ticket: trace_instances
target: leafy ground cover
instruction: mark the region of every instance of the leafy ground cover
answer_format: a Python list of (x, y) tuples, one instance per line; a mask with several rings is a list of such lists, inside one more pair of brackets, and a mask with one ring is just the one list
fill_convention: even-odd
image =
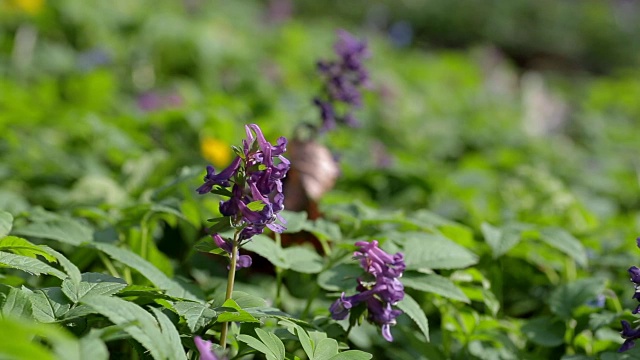
[[(636, 120), (640, 115), (640, 75), (637, 70), (621, 70), (605, 77), (574, 78), (520, 71), (492, 48), (429, 52), (396, 46), (384, 35), (327, 19), (284, 20), (260, 2), (85, 2), (63, 0), (55, 2), (17, 1), (2, 3), (0, 19), (0, 265), (0, 355), (12, 359), (202, 358), (339, 359), (639, 359), (637, 349), (619, 354), (621, 319), (633, 323), (635, 304), (627, 270), (640, 256), (634, 240), (640, 232)], [(210, 163), (218, 174), (239, 154), (266, 154), (263, 144), (243, 149), (242, 141), (258, 135), (244, 126), (256, 123), (273, 146), (281, 135), (289, 139), (289, 150), (282, 155), (297, 164), (312, 163), (303, 173), (305, 192), (314, 180), (329, 189), (323, 196), (291, 195), (302, 202), (280, 212), (287, 225), (282, 234), (268, 230), (244, 244), (240, 256), (251, 255), (254, 264), (237, 270), (232, 294), (227, 294), (230, 251), (210, 233), (220, 233), (230, 245), (242, 229), (229, 220), (228, 209), (219, 205), (234, 194), (217, 183), (213, 194), (196, 192)], [(330, 76), (315, 69), (317, 60), (336, 61), (333, 45), (340, 26), (367, 40), (370, 57), (364, 61), (369, 78), (360, 107), (353, 110), (360, 127), (337, 126), (329, 132), (313, 133), (322, 117), (312, 99), (331, 99)], [(345, 299), (370, 290), (379, 282), (364, 275), (374, 272), (360, 261), (375, 239), (387, 255), (402, 254), (403, 274), (386, 274), (384, 281), (401, 282), (403, 296), (392, 309), (403, 313), (381, 325), (374, 308), (355, 302), (347, 317)], [(243, 172), (229, 179), (250, 189), (250, 173), (262, 174), (271, 165), (243, 162)], [(277, 200), (245, 190), (251, 212), (259, 212)], [(314, 146), (306, 153), (295, 140), (314, 135)], [(284, 180), (284, 195), (296, 187), (293, 169)], [(399, 294), (376, 293), (377, 302)], [(342, 101), (335, 109), (341, 114), (351, 103)]]

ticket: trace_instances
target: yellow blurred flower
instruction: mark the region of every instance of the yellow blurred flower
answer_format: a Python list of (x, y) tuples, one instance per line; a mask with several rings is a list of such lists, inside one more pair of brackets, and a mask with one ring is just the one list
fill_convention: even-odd
[(224, 142), (220, 140), (215, 139), (211, 137), (206, 136), (201, 139), (200, 147), (202, 156), (214, 165), (219, 167), (228, 165), (231, 160), (232, 153), (229, 145)]
[(15, 9), (20, 10), (29, 14), (34, 15), (38, 13), (43, 9), (46, 0), (11, 0), (9, 5)]

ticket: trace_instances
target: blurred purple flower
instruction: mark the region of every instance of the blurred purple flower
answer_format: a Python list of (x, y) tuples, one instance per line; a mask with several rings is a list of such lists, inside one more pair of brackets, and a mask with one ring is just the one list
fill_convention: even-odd
[(146, 92), (138, 96), (137, 101), (138, 107), (142, 110), (148, 112), (160, 110), (168, 108), (181, 106), (183, 103), (183, 99), (178, 93), (174, 92), (166, 93), (162, 93), (155, 91), (149, 91), (151, 92)]
[[(317, 67), (324, 79), (324, 96), (314, 98), (313, 103), (319, 109), (322, 122), (322, 130), (326, 131), (331, 130), (339, 124), (355, 127), (359, 125), (352, 113), (352, 109), (362, 106), (362, 95), (359, 88), (367, 85), (369, 76), (363, 62), (370, 54), (366, 43), (359, 40), (346, 31), (338, 30), (338, 40), (333, 47), (339, 59), (330, 61), (322, 60), (318, 62)], [(339, 102), (345, 104), (347, 109), (341, 114), (337, 114), (336, 107)]]
[(212, 349), (212, 345), (213, 345), (211, 341), (204, 340), (199, 336), (194, 336), (194, 342), (200, 354), (200, 360), (225, 360), (225, 357), (218, 357)]
[(378, 247), (378, 241), (369, 242), (360, 241), (355, 244), (359, 247), (359, 251), (354, 252), (354, 258), (360, 260), (360, 266), (367, 272), (366, 276), (375, 279), (375, 281), (365, 281), (362, 277), (358, 278), (357, 294), (347, 297), (344, 293), (331, 305), (330, 310), (333, 319), (341, 320), (346, 318), (351, 308), (362, 303), (366, 305), (368, 312), (368, 320), (381, 327), (383, 337), (388, 341), (394, 341), (390, 331), (390, 326), (395, 325), (396, 319), (402, 312), (391, 307), (404, 298), (404, 286), (398, 279), (406, 268), (402, 252), (391, 256)]

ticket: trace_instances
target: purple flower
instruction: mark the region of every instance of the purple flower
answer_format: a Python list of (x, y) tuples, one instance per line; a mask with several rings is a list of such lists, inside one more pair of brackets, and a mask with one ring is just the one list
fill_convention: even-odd
[(223, 360), (227, 358), (222, 357), (218, 357), (212, 349), (212, 345), (213, 345), (211, 341), (204, 340), (199, 336), (194, 336), (194, 342), (200, 354), (200, 360)]
[[(216, 245), (223, 250), (230, 256), (232, 251), (232, 244), (228, 241), (224, 240), (219, 234), (213, 234), (212, 237)], [(237, 251), (237, 258), (236, 267), (237, 269), (250, 267), (252, 263), (252, 258), (248, 255), (239, 255), (239, 251)]]
[(623, 352), (630, 349), (635, 345), (634, 341), (640, 338), (640, 329), (636, 329), (632, 328), (630, 323), (624, 320), (621, 321), (622, 328), (621, 335), (623, 339), (625, 339), (623, 345), (619, 348), (618, 352)]
[[(274, 146), (267, 141), (258, 125), (252, 124), (245, 126), (247, 138), (243, 140), (242, 153), (228, 167), (217, 174), (212, 166), (207, 166), (207, 173), (204, 179), (204, 184), (197, 189), (197, 193), (204, 194), (214, 191), (214, 187), (227, 188), (231, 187), (229, 199), (220, 203), (219, 208), (221, 215), (230, 217), (232, 225), (236, 230), (238, 235), (237, 239), (239, 247), (254, 236), (262, 233), (265, 227), (275, 232), (281, 232), (285, 230), (284, 226), (278, 223), (286, 223), (278, 213), (284, 209), (284, 197), (282, 183), (290, 167), (290, 162), (283, 155), (286, 150), (287, 141), (285, 137), (280, 137)], [(232, 254), (233, 242), (222, 239), (218, 234), (214, 234), (214, 239), (220, 248), (229, 254)], [(247, 256), (239, 256), (237, 267), (247, 267), (251, 265), (251, 258)]]
[[(622, 320), (622, 328), (621, 336), (625, 340), (623, 344), (618, 351), (623, 352), (630, 349), (635, 345), (634, 341), (640, 338), (640, 329), (632, 328), (629, 322)], [(632, 298), (640, 301), (640, 268), (635, 266), (631, 266), (628, 270), (630, 276), (630, 280), (634, 283), (634, 288), (635, 292)], [(640, 304), (631, 312), (634, 314), (640, 313)], [(636, 239), (636, 244), (640, 249), (640, 237)]]
[[(359, 40), (344, 30), (338, 30), (338, 40), (334, 46), (335, 53), (339, 56), (337, 60), (330, 61), (322, 60), (318, 62), (317, 68), (324, 79), (324, 95), (313, 99), (313, 104), (319, 108), (322, 125), (322, 130), (327, 131), (335, 128), (338, 123), (353, 127), (359, 126), (351, 110), (362, 105), (362, 95), (359, 88), (367, 85), (369, 76), (367, 71), (363, 64), (364, 60), (370, 56), (366, 43)], [(338, 102), (345, 104), (347, 109), (339, 115), (336, 110)]]
[(352, 296), (346, 297), (344, 293), (330, 306), (331, 317), (336, 320), (341, 320), (346, 318), (351, 308), (363, 303), (367, 308), (369, 321), (381, 327), (383, 337), (388, 341), (393, 341), (389, 326), (395, 325), (396, 319), (402, 312), (391, 307), (396, 304), (404, 298), (404, 285), (398, 280), (406, 267), (401, 252), (394, 255), (388, 254), (378, 247), (378, 241), (368, 242), (355, 242), (360, 251), (354, 252), (354, 258), (360, 260), (360, 265), (367, 272), (366, 277), (374, 279), (365, 281), (362, 277), (358, 278), (358, 284), (356, 288), (358, 293)]

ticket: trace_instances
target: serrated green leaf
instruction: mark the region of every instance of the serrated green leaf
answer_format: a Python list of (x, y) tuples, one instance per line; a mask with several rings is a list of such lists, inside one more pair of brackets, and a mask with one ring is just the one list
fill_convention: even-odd
[(549, 307), (552, 312), (562, 318), (567, 320), (572, 318), (574, 310), (581, 306), (586, 305), (587, 302), (603, 292), (605, 287), (605, 280), (597, 278), (584, 278), (568, 284), (561, 285), (554, 290), (549, 298)]
[(44, 323), (48, 323), (55, 322), (68, 312), (71, 306), (71, 302), (67, 299), (59, 287), (52, 288), (47, 288), (36, 290), (33, 293), (29, 298), (31, 303), (33, 317), (38, 321)]
[(89, 227), (72, 218), (61, 217), (57, 216), (54, 218), (46, 218), (41, 221), (35, 221), (23, 227), (14, 229), (13, 233), (21, 236), (34, 237), (59, 241), (60, 242), (78, 246), (92, 241), (93, 237), (93, 230)]
[(347, 350), (349, 351), (342, 352), (330, 358), (332, 359), (329, 360), (368, 360), (374, 357), (370, 354), (362, 351), (356, 350)]
[(13, 236), (6, 236), (0, 240), (0, 250), (5, 251), (10, 251), (15, 254), (35, 258), (39, 255), (44, 257), (47, 261), (52, 262), (57, 259), (49, 254), (40, 246), (32, 243), (25, 239)]
[(285, 269), (289, 269), (290, 267), (289, 260), (281, 247), (278, 246), (275, 241), (264, 235), (258, 235), (253, 237), (252, 241), (248, 242), (243, 248), (256, 253), (265, 258), (275, 266)]
[(486, 242), (491, 247), (494, 259), (503, 255), (520, 242), (523, 226), (517, 225), (518, 224), (503, 226), (505, 227), (499, 228), (495, 227), (487, 223), (482, 223), (481, 229)]
[(426, 316), (420, 306), (412, 297), (405, 293), (404, 299), (397, 303), (397, 307), (401, 310), (415, 322), (421, 330), (427, 341), (429, 341), (429, 330), (428, 321)]
[(75, 303), (77, 303), (81, 301), (83, 297), (98, 295), (112, 295), (127, 287), (127, 283), (122, 279), (105, 274), (99, 273), (85, 273), (81, 275), (81, 281), (77, 284), (69, 278), (64, 280), (62, 284), (62, 290), (67, 297)]
[(586, 250), (580, 241), (564, 229), (550, 227), (552, 228), (545, 228), (540, 231), (540, 239), (552, 247), (559, 250), (572, 258), (580, 265), (584, 267), (587, 263), (587, 257)]
[(409, 272), (404, 274), (400, 279), (404, 286), (417, 290), (436, 294), (455, 300), (461, 301), (466, 303), (470, 302), (469, 298), (465, 295), (463, 291), (459, 288), (449, 279), (436, 274), (421, 274)]
[(293, 247), (290, 247), (283, 250), (285, 258), (289, 261), (291, 270), (302, 273), (312, 274), (319, 273), (323, 268), (323, 264), (322, 257), (315, 251), (305, 247), (297, 246)]
[(216, 312), (207, 305), (196, 302), (182, 301), (173, 303), (173, 307), (179, 315), (185, 319), (192, 333), (197, 333), (205, 326), (212, 321), (213, 318), (217, 315)]
[[(167, 333), (162, 333), (161, 326), (152, 315), (139, 306), (135, 304), (116, 297), (108, 296), (96, 295), (82, 298), (81, 302), (93, 308), (99, 313), (105, 316), (113, 323), (124, 327), (124, 331), (128, 333), (148, 350), (153, 358), (159, 360), (172, 359), (178, 354), (174, 349), (174, 335)], [(181, 352), (182, 355), (178, 358), (184, 359), (185, 353)]]
[(313, 360), (329, 360), (334, 356), (338, 354), (338, 344), (336, 340), (331, 338), (325, 338), (316, 343), (313, 356)]
[(274, 360), (284, 360), (285, 356), (285, 348), (282, 342), (275, 334), (267, 332), (259, 328), (256, 328), (255, 331), (260, 339), (271, 352)]
[(39, 260), (30, 257), (4, 252), (0, 252), (0, 264), (24, 271), (33, 275), (48, 274), (58, 277), (60, 279), (64, 279), (68, 276), (60, 271), (46, 264)]
[(214, 309), (218, 314), (216, 321), (217, 322), (260, 322), (246, 311), (239, 307), (237, 303), (232, 299), (227, 299), (221, 307)]
[(182, 298), (190, 300), (199, 300), (197, 297), (185, 289), (179, 284), (172, 280), (150, 263), (131, 251), (126, 250), (110, 244), (102, 243), (94, 243), (93, 246), (107, 254), (114, 259), (136, 270), (148, 279), (159, 288), (165, 290), (168, 295)]
[(13, 218), (12, 214), (9, 213), (4, 211), (0, 211), (0, 238), (2, 238), (6, 236), (10, 233), (12, 226), (13, 222)]
[(405, 252), (405, 262), (408, 270), (433, 269), (453, 269), (464, 268), (478, 263), (478, 257), (467, 249), (439, 234), (419, 233), (404, 233), (407, 238), (404, 246)]
[(33, 294), (29, 289), (11, 288), (10, 289), (2, 305), (1, 311), (2, 317), (28, 318), (32, 316), (32, 310), (30, 298)]
[(565, 330), (566, 331), (564, 322), (552, 318), (547, 316), (544, 316), (529, 320), (522, 326), (521, 330), (523, 334), (533, 342), (539, 345), (547, 347), (554, 347), (564, 343)]
[(183, 349), (179, 333), (175, 326), (165, 314), (160, 309), (156, 308), (151, 308), (151, 310), (154, 314), (160, 327), (162, 333), (167, 345), (168, 355), (168, 359), (182, 359), (187, 360), (186, 355)]
[(79, 269), (68, 259), (64, 255), (53, 249), (45, 245), (41, 246), (44, 251), (51, 256), (53, 256), (64, 269), (69, 277), (68, 280), (72, 281), (77, 284), (81, 281), (81, 274)]

